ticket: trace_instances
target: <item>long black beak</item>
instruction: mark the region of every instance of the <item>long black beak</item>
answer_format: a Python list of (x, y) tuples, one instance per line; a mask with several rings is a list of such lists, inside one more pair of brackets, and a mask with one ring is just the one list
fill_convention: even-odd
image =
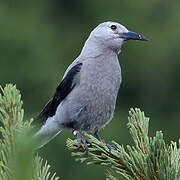
[(125, 33), (121, 33), (120, 36), (120, 38), (122, 38), (126, 40), (136, 40), (147, 41), (149, 40), (145, 37), (134, 32), (130, 31), (129, 31)]

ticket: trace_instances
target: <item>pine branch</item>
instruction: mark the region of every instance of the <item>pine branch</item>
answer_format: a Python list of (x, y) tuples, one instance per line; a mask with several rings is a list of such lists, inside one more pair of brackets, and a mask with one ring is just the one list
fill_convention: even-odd
[[(163, 134), (161, 131), (157, 131), (155, 137), (149, 137), (148, 134), (149, 122), (149, 118), (145, 117), (144, 112), (141, 112), (140, 109), (131, 109), (129, 113), (129, 121), (128, 126), (129, 130), (134, 142), (134, 146), (128, 145), (125, 148), (124, 145), (120, 145), (114, 141), (111, 142), (116, 148), (116, 150), (114, 149), (110, 152), (106, 145), (100, 142), (95, 138), (91, 135), (85, 134), (90, 139), (92, 143), (88, 147), (88, 152), (83, 145), (78, 149), (77, 142), (78, 141), (69, 139), (67, 141), (67, 145), (68, 149), (72, 151), (72, 155), (76, 156), (76, 160), (80, 160), (82, 162), (86, 161), (88, 165), (89, 164), (97, 164), (102, 165), (108, 167), (116, 173), (122, 175), (125, 179), (130, 180), (134, 179), (135, 180), (180, 180), (180, 143), (171, 142), (171, 145), (166, 144), (163, 138)], [(107, 180), (115, 180), (116, 178), (109, 173)]]
[(2, 137), (0, 140), (0, 179), (3, 180), (49, 180), (47, 179), (54, 180), (58, 180), (59, 178), (49, 172), (50, 167), (42, 158), (37, 155), (34, 157), (33, 152), (34, 154), (34, 148), (36, 143), (32, 136), (31, 126), (32, 120), (24, 121), (24, 111), (22, 108), (22, 104), (20, 92), (15, 88), (17, 87), (10, 84), (4, 88), (0, 87), (2, 94), (0, 94), (0, 121), (2, 126), (0, 126), (0, 132)]

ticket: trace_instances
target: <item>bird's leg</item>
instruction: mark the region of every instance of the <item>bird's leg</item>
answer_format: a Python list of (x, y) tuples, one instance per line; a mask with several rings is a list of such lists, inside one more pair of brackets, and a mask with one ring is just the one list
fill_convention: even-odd
[(101, 138), (98, 134), (98, 132), (97, 130), (94, 134), (94, 135), (99, 141), (104, 143), (105, 144), (106, 144)]
[(78, 131), (74, 129), (72, 129), (73, 136), (74, 134), (77, 138), (78, 146), (79, 149), (82, 143), (84, 145), (87, 150), (88, 148), (88, 144), (91, 144), (89, 140)]

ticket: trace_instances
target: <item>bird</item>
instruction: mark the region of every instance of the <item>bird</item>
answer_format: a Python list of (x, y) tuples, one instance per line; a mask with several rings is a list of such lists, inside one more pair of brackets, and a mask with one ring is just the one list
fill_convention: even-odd
[(118, 92), (122, 81), (121, 68), (119, 61), (118, 56), (121, 51), (121, 48), (125, 41), (134, 40), (147, 41), (147, 38), (139, 34), (129, 30), (123, 25), (116, 22), (108, 21), (100, 24), (92, 30), (79, 55), (69, 66), (65, 72), (64, 75), (53, 96), (45, 106), (36, 118), (37, 119), (43, 119), (44, 124), (34, 136), (40, 138), (39, 143), (37, 148), (41, 148), (56, 136), (63, 130), (69, 129), (77, 137), (78, 147), (82, 144), (87, 146), (88, 140), (81, 132), (87, 132), (93, 134), (98, 140), (102, 140), (98, 133), (103, 128), (112, 120), (115, 109)]

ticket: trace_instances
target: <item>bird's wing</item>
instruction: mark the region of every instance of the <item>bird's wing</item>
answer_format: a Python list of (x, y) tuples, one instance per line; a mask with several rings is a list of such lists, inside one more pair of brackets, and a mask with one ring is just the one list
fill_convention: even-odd
[(81, 69), (82, 65), (82, 63), (77, 63), (79, 64), (74, 65), (66, 74), (64, 78), (62, 80), (59, 85), (56, 89), (56, 91), (52, 99), (48, 102), (40, 113), (36, 118), (39, 119), (46, 119), (55, 115), (56, 111), (56, 110), (58, 106), (66, 97), (73, 89), (76, 85), (78, 81), (77, 79), (77, 75), (78, 75)]

